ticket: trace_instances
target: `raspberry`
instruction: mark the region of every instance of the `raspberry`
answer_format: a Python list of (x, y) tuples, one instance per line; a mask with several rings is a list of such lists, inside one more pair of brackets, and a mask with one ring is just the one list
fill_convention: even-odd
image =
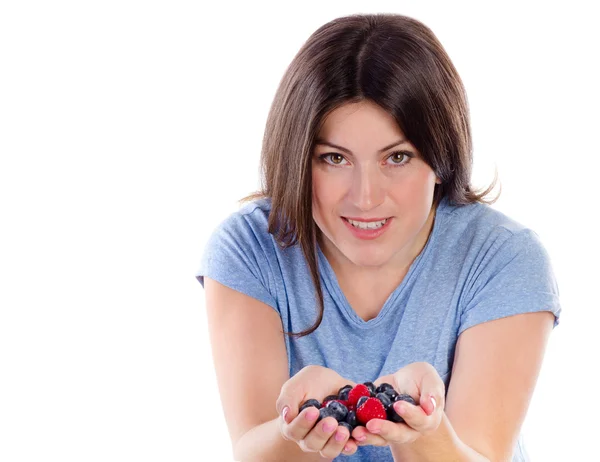
[(355, 406), (358, 401), (360, 397), (365, 396), (370, 397), (370, 392), (368, 388), (363, 384), (358, 384), (351, 389), (348, 395), (348, 405)]
[(357, 408), (356, 415), (359, 422), (364, 425), (369, 421), (376, 418), (381, 419), (386, 419), (387, 415), (384, 407), (382, 403), (377, 398), (373, 398), (369, 397), (361, 406)]
[(375, 396), (375, 385), (371, 382), (364, 382), (363, 385), (365, 385), (369, 390), (371, 398)]

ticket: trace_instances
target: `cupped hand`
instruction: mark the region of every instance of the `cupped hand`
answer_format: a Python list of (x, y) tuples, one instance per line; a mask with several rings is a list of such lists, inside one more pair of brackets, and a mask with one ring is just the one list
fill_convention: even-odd
[(277, 411), (280, 416), (280, 427), (283, 438), (291, 441), (295, 441), (304, 452), (318, 452), (323, 457), (332, 459), (340, 455), (350, 455), (357, 451), (357, 443), (351, 438), (347, 429), (339, 425), (334, 417), (327, 417), (321, 420), (315, 425), (319, 416), (319, 410), (314, 407), (308, 407), (299, 412), (300, 406), (308, 399), (316, 399), (321, 402), (327, 396), (336, 393), (339, 389), (348, 384), (354, 387), (355, 383), (342, 377), (334, 371), (326, 367), (310, 365), (305, 367), (287, 381), (283, 386), (276, 404)]
[(415, 362), (400, 369), (396, 373), (378, 378), (374, 383), (376, 387), (383, 383), (390, 383), (398, 393), (410, 395), (415, 401), (416, 405), (403, 401), (396, 401), (393, 405), (396, 412), (405, 422), (399, 423), (381, 419), (373, 419), (366, 423), (366, 427), (360, 426), (354, 429), (352, 435), (358, 442), (359, 446), (368, 445), (381, 446), (410, 443), (422, 436), (435, 432), (441, 423), (445, 405), (445, 385), (437, 371), (431, 364), (424, 362)]

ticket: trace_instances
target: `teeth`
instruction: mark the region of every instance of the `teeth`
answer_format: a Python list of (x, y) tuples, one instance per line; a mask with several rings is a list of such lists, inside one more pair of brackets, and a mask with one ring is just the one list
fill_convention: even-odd
[(374, 229), (381, 228), (387, 221), (387, 219), (377, 222), (370, 222), (368, 223), (355, 221), (348, 219), (346, 220), (355, 227), (357, 228), (364, 229)]

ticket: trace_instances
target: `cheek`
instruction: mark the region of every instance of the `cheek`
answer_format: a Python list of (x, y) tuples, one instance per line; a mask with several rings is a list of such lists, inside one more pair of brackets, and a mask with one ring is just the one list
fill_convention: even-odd
[(329, 175), (323, 172), (317, 171), (312, 173), (312, 185), (313, 203), (319, 206), (325, 206), (337, 203), (343, 198), (346, 190), (344, 175)]

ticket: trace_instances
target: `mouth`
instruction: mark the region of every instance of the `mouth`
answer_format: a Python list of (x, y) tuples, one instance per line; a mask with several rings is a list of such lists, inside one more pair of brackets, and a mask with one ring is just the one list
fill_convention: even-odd
[(375, 230), (383, 228), (385, 225), (391, 218), (387, 218), (376, 220), (355, 220), (345, 217), (341, 218), (348, 223), (353, 227), (357, 229), (364, 230)]

